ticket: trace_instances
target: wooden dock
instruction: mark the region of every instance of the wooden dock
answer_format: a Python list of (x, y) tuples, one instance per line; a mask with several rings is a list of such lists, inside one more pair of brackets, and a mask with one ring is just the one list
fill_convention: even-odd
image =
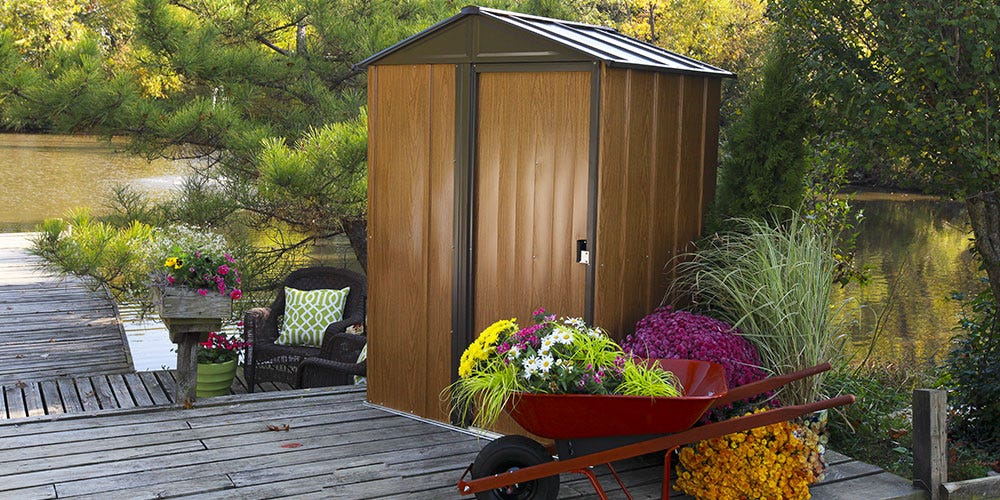
[(93, 291), (79, 278), (61, 278), (40, 268), (41, 260), (28, 252), (31, 234), (27, 233), (0, 234), (0, 384), (32, 381), (79, 375), (127, 373), (133, 371), (127, 340), (117, 317), (114, 303), (104, 290)]
[[(388, 498), (433, 499), (460, 498), (455, 485), (487, 440), (452, 428), (408, 418), (367, 404), (363, 385), (334, 388), (285, 391), (226, 396), (199, 401), (194, 409), (167, 407), (91, 411), (80, 415), (52, 415), (0, 421), (0, 498), (36, 499), (49, 498), (157, 498), (179, 496), (194, 498)], [(918, 498), (906, 480), (831, 452), (827, 479), (812, 489), (814, 499), (869, 498)], [(635, 498), (659, 498), (661, 466), (654, 458), (639, 458), (615, 464)], [(593, 490), (581, 475), (563, 475), (559, 498), (594, 498)], [(599, 470), (601, 481), (613, 499), (625, 497), (607, 473)]]

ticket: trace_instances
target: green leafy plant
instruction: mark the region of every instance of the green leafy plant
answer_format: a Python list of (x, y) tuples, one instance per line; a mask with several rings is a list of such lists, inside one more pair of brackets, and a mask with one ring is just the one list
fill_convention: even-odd
[[(734, 219), (734, 225), (738, 230), (720, 234), (706, 240), (701, 248), (690, 254), (678, 264), (678, 279), (668, 297), (687, 295), (698, 305), (737, 328), (756, 347), (764, 369), (773, 373), (790, 373), (827, 361), (838, 363), (842, 357), (842, 325), (837, 318), (841, 308), (829, 303), (837, 264), (833, 255), (834, 235), (793, 212), (786, 222), (778, 224), (749, 219)], [(784, 404), (802, 404), (816, 400), (821, 391), (823, 378), (821, 374), (786, 385), (777, 395)]]
[(942, 382), (951, 391), (949, 396), (954, 410), (954, 434), (959, 438), (995, 455), (1000, 455), (1000, 323), (997, 319), (997, 302), (989, 287), (985, 287), (982, 291), (963, 303), (963, 313), (961, 319), (961, 333), (954, 338), (952, 347), (945, 360)]
[(579, 318), (558, 318), (539, 309), (533, 314), (537, 324), (522, 329), (511, 320), (500, 320), (485, 329), (463, 353), (458, 370), (459, 380), (444, 391), (445, 396), (450, 393), (460, 414), (466, 417), (475, 406), (478, 410), (473, 420), (474, 425), (487, 428), (494, 423), (510, 400), (519, 392), (563, 394), (613, 394), (658, 397), (680, 396), (682, 389), (676, 376), (672, 373), (627, 356), (617, 344), (601, 330), (589, 327)]
[(833, 411), (828, 421), (829, 447), (863, 462), (875, 464), (893, 473), (911, 478), (913, 464), (911, 409), (913, 389), (928, 383), (928, 375), (912, 372), (908, 367), (892, 364), (864, 364), (835, 370), (826, 378), (827, 391), (849, 393), (856, 395), (855, 403)]

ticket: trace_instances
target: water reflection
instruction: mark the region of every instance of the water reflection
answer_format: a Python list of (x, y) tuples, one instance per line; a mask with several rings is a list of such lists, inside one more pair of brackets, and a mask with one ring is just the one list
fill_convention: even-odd
[(111, 187), (117, 183), (129, 182), (151, 192), (162, 192), (176, 186), (178, 174), (183, 172), (184, 165), (163, 160), (148, 162), (144, 159), (115, 152), (113, 145), (90, 136), (73, 136), (10, 134), (0, 134), (0, 172), (3, 180), (0, 195), (0, 231), (29, 230), (46, 218), (65, 216), (68, 208), (86, 206), (91, 207), (95, 213), (100, 213)]
[(834, 292), (835, 302), (851, 297), (858, 299), (847, 312), (853, 322), (849, 329), (849, 343), (855, 359), (863, 359), (878, 323), (880, 328), (872, 355), (873, 359), (916, 366), (929, 365), (941, 360), (955, 331), (959, 306), (949, 298), (953, 291), (967, 291), (977, 280), (977, 265), (971, 256), (967, 218), (963, 204), (920, 196), (866, 193), (851, 204), (864, 211), (865, 217), (858, 240), (857, 260), (869, 269), (871, 283), (865, 286), (852, 285)]

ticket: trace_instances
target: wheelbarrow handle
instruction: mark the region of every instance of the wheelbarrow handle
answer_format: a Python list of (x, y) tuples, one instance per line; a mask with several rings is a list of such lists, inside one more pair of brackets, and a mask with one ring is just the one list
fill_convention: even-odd
[(831, 369), (831, 364), (827, 362), (799, 371), (787, 374), (769, 377), (733, 388), (729, 389), (728, 393), (718, 399), (712, 404), (711, 408), (722, 407), (734, 402), (771, 391), (783, 386), (791, 382), (805, 378)]

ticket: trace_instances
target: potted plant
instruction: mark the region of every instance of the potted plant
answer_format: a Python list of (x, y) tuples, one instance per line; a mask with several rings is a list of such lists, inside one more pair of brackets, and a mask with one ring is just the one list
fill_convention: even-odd
[(174, 226), (159, 233), (154, 240), (151, 255), (153, 301), (159, 315), (170, 330), (172, 342), (178, 343), (178, 335), (191, 332), (205, 332), (221, 329), (221, 320), (230, 317), (232, 301), (242, 298), (241, 280), (236, 264), (236, 259), (226, 250), (225, 241), (220, 235), (187, 226)]
[(521, 328), (512, 320), (501, 320), (486, 328), (462, 355), (458, 372), (459, 380), (449, 387), (460, 415), (466, 416), (476, 406), (473, 424), (480, 427), (490, 427), (505, 408), (521, 393), (622, 395), (643, 396), (680, 396), (682, 390), (676, 376), (655, 364), (632, 358), (601, 330), (587, 325), (579, 318), (560, 318), (539, 309), (534, 312), (535, 325)]
[(237, 369), (239, 354), (247, 346), (245, 341), (215, 332), (209, 332), (207, 340), (200, 343), (197, 352), (197, 359), (198, 363), (197, 372), (196, 393), (197, 397), (207, 397), (223, 395), (228, 393)]

